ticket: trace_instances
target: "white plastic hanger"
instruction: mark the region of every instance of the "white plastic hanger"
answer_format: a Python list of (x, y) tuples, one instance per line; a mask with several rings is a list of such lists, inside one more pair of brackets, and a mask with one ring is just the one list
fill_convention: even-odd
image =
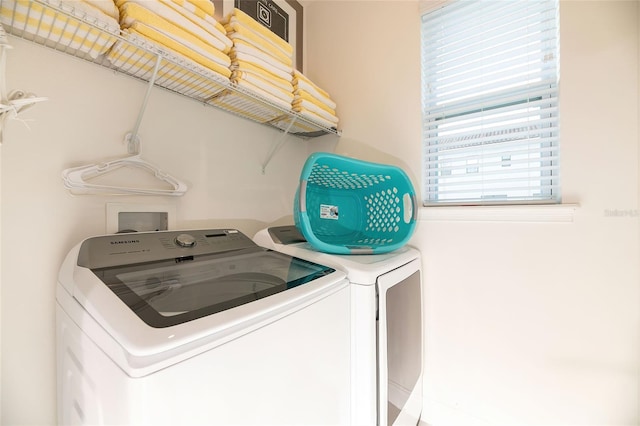
[[(166, 173), (157, 167), (144, 160), (138, 155), (131, 156), (101, 163), (77, 167), (64, 170), (62, 174), (65, 187), (75, 194), (98, 194), (121, 195), (161, 195), (180, 196), (184, 194), (188, 189), (186, 184)], [(124, 167), (128, 167), (142, 169), (149, 172), (158, 179), (170, 185), (171, 189), (163, 189), (141, 188), (123, 186), (107, 185), (90, 183), (88, 180), (114, 171)]]
[[(188, 189), (186, 184), (165, 172), (156, 166), (142, 159), (140, 155), (140, 142), (137, 134), (147, 102), (157, 74), (161, 60), (160, 54), (158, 55), (154, 71), (149, 83), (146, 94), (133, 131), (125, 136), (125, 141), (128, 145), (128, 152), (133, 155), (119, 159), (88, 165), (66, 169), (62, 173), (64, 184), (73, 194), (139, 195), (159, 195), (182, 196)], [(91, 183), (88, 180), (126, 167), (146, 170), (158, 179), (168, 184), (172, 188), (168, 189), (139, 188), (127, 186), (107, 185)]]

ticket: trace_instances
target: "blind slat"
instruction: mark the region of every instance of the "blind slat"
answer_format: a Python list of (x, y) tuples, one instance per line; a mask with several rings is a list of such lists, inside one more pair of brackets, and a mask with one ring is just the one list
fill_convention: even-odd
[(489, 153), (480, 150), (473, 152), (460, 151), (464, 155), (456, 155), (456, 153), (445, 155), (440, 155), (428, 162), (431, 170), (443, 170), (448, 168), (455, 164), (464, 163), (468, 163), (472, 161), (478, 162), (486, 157), (486, 161), (481, 164), (488, 165), (496, 158), (517, 158), (526, 154), (530, 158), (537, 156), (551, 157), (555, 155), (557, 150), (555, 146), (549, 146), (545, 148), (527, 149), (526, 148), (518, 150), (510, 149), (506, 149), (503, 151), (493, 151)]
[[(482, 109), (494, 108), (503, 105), (505, 108), (517, 102), (528, 102), (534, 99), (544, 97), (557, 103), (557, 87), (553, 80), (545, 80), (535, 84), (525, 85), (515, 88), (507, 88), (480, 95), (470, 96), (465, 98), (449, 99), (442, 101), (435, 99), (425, 100), (423, 103), (425, 109), (425, 113), (429, 115), (439, 114), (443, 117), (452, 117), (468, 111), (474, 111)], [(441, 101), (436, 104), (433, 103), (437, 101)]]
[(517, 98), (504, 99), (502, 106), (498, 109), (488, 102), (465, 104), (461, 106), (450, 105), (449, 108), (435, 108), (422, 119), (425, 130), (435, 130), (439, 132), (450, 132), (458, 128), (468, 129), (474, 124), (482, 123), (485, 128), (497, 128), (509, 127), (513, 120), (522, 119), (531, 124), (537, 123), (545, 125), (545, 117), (558, 114), (558, 98), (549, 98), (540, 94), (540, 98), (532, 100)]
[(423, 133), (424, 203), (466, 203), (559, 200), (558, 57), (558, 0), (476, 1), (459, 0), (422, 16)]

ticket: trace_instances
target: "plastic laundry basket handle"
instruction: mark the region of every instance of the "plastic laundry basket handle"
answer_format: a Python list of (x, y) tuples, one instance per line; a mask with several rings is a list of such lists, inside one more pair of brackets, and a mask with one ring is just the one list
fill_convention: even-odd
[(307, 184), (307, 180), (303, 180), (300, 182), (298, 198), (299, 210), (301, 212), (306, 212), (306, 196)]
[(408, 193), (407, 192), (406, 197), (407, 195), (410, 201), (410, 206), (411, 210), (410, 215), (407, 215), (407, 207), (405, 204), (405, 210), (404, 219), (405, 223), (409, 223), (411, 221), (416, 221), (417, 219), (418, 208), (417, 207), (417, 198), (415, 193)]

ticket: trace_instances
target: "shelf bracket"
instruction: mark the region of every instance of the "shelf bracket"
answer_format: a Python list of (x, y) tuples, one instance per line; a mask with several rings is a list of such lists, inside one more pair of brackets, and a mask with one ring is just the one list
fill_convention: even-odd
[(274, 144), (269, 152), (262, 165), (262, 174), (264, 175), (267, 166), (273, 157), (282, 146), (286, 140), (286, 138), (289, 134), (289, 132), (293, 125), (297, 121), (297, 117), (293, 116), (291, 121), (282, 135), (280, 136), (278, 141)]
[(139, 130), (150, 95), (155, 83), (156, 78), (159, 70), (162, 58), (160, 54), (157, 54), (155, 64), (151, 78), (149, 79), (147, 89), (140, 109), (133, 130), (125, 135), (125, 143), (127, 143), (127, 150), (129, 154), (139, 154), (140, 150), (140, 139), (138, 135)]

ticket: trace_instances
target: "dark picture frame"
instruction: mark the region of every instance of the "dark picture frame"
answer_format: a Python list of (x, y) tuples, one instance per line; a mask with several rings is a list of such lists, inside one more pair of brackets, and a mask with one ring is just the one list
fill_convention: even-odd
[[(292, 35), (288, 41), (294, 48), (294, 59), (293, 57), (294, 68), (303, 73), (303, 54), (304, 8), (297, 0), (241, 0), (243, 2), (252, 2), (259, 3), (266, 6), (273, 4), (285, 11), (288, 16), (288, 23), (289, 27), (285, 33)], [(217, 20), (221, 20), (231, 12), (235, 6), (235, 0), (212, 0), (215, 7), (215, 16)]]

